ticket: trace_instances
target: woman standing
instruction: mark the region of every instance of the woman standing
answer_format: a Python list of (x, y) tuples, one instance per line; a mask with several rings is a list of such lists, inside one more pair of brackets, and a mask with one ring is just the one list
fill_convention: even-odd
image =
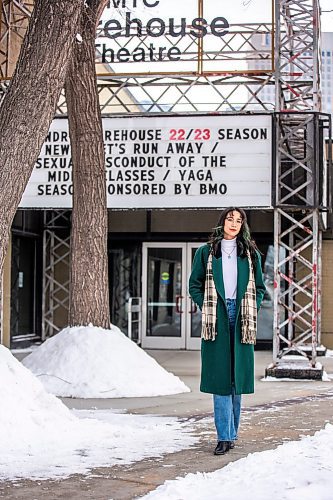
[(201, 352), (202, 366), (200, 391), (213, 394), (214, 416), (218, 442), (214, 453), (221, 456), (234, 447), (234, 442), (237, 438), (241, 409), (241, 394), (254, 393), (254, 346), (256, 339), (257, 312), (260, 307), (265, 291), (261, 267), (260, 256), (255, 243), (251, 238), (245, 212), (240, 208), (230, 207), (223, 211), (208, 243), (200, 247), (195, 254), (189, 285), (189, 291), (192, 298), (202, 311), (202, 345)]

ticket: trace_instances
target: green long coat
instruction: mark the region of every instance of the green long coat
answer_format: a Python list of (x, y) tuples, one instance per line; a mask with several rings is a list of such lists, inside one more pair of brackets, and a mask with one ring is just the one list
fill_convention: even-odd
[[(203, 392), (222, 395), (228, 395), (232, 393), (231, 361), (231, 353), (229, 324), (224, 287), (222, 265), (222, 257), (213, 256), (212, 263), (213, 277), (218, 295), (217, 308), (217, 335), (214, 341), (210, 340), (202, 340), (201, 351), (202, 368), (201, 373), (201, 383), (200, 390)], [(247, 258), (237, 256), (237, 272), (236, 323), (234, 341), (234, 381), (236, 394), (248, 394), (254, 392), (254, 345), (241, 343), (241, 326), (240, 309), (241, 301), (246, 291), (249, 277), (249, 267)], [(189, 283), (189, 292), (193, 300), (201, 309), (203, 304), (205, 284), (206, 268), (210, 247), (206, 243), (196, 251)], [(265, 292), (265, 286), (263, 281), (260, 258), (258, 253), (255, 274), (257, 307), (258, 311)]]

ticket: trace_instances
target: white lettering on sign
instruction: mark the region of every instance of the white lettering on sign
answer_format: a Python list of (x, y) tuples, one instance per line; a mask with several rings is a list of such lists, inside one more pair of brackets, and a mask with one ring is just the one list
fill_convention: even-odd
[[(231, 205), (246, 207), (271, 207), (272, 201), (272, 115), (246, 115), (134, 116), (103, 119), (107, 198), (108, 208), (218, 208)], [(20, 204), (20, 208), (70, 208), (72, 204), (72, 168), (67, 119), (54, 119)]]

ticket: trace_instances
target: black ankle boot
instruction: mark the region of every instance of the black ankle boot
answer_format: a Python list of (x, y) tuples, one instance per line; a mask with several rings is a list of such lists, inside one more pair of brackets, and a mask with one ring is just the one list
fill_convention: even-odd
[(228, 441), (219, 441), (214, 451), (214, 455), (223, 455), (229, 451), (230, 447), (230, 442)]

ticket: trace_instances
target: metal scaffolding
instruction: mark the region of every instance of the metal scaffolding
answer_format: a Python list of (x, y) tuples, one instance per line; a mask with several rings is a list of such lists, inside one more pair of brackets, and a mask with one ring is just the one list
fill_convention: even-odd
[[(308, 354), (312, 369), (316, 364), (316, 349), (320, 340), (321, 232), (325, 227), (325, 212), (331, 208), (329, 172), (323, 151), (323, 136), (330, 136), (330, 117), (321, 113), (320, 76), (320, 21), (319, 0), (273, 0), (273, 23), (231, 25), (229, 33), (221, 39), (221, 46), (209, 50), (189, 35), (188, 43), (182, 46), (182, 56), (185, 69), (195, 64), (194, 68), (181, 72), (168, 73), (163, 71), (165, 61), (161, 61), (158, 73), (121, 73), (101, 57), (101, 52), (97, 50), (98, 86), (102, 114), (139, 112), (149, 113), (244, 112), (258, 111), (275, 113), (275, 149), (274, 238), (275, 255), (274, 308), (274, 369), (291, 353), (298, 353), (305, 361)], [(55, 294), (61, 284), (54, 281), (54, 263), (67, 258), (67, 254), (50, 258), (61, 243), (58, 237), (52, 236), (52, 229), (48, 227), (45, 234), (45, 248), (48, 252), (46, 269), (49, 278), (45, 279), (44, 292), (47, 296), (44, 305), (44, 337), (53, 334), (57, 329), (52, 315), (58, 303)], [(57, 114), (67, 114), (66, 102), (63, 94), (58, 103)], [(131, 36), (123, 40), (121, 36), (115, 40), (119, 47), (131, 47)], [(275, 99), (265, 99), (263, 89), (275, 89)], [(180, 39), (167, 37), (164, 43), (177, 48)], [(147, 39), (144, 35), (139, 43), (147, 49)], [(63, 296), (60, 301), (61, 307), (66, 307), (66, 300)], [(0, 1), (3, 10), (10, 2)], [(62, 243), (66, 246), (68, 242), (66, 235)]]
[(43, 289), (42, 312), (42, 341), (58, 332), (62, 328), (67, 325), (67, 320), (69, 305), (70, 260), (70, 221), (71, 211), (56, 210), (52, 211), (44, 211), (43, 252)]
[[(330, 137), (330, 117), (321, 114), (320, 75), (320, 13), (318, 0), (278, 0), (276, 4), (277, 19), (275, 49), (276, 71), (275, 79), (277, 120), (276, 125), (276, 194), (274, 214), (274, 332), (273, 365), (267, 370), (268, 374), (279, 376), (321, 378), (321, 369), (316, 370), (317, 347), (320, 340), (321, 241), (326, 219), (321, 214), (331, 208), (329, 174), (330, 168), (323, 153), (324, 135)], [(304, 364), (290, 364), (289, 354), (296, 354), (304, 358)]]
[(18, 0), (0, 0), (0, 81), (5, 81), (11, 77), (15, 68), (19, 53), (19, 49), (23, 40), (28, 24), (34, 3), (33, 0), (26, 0), (22, 1)]

